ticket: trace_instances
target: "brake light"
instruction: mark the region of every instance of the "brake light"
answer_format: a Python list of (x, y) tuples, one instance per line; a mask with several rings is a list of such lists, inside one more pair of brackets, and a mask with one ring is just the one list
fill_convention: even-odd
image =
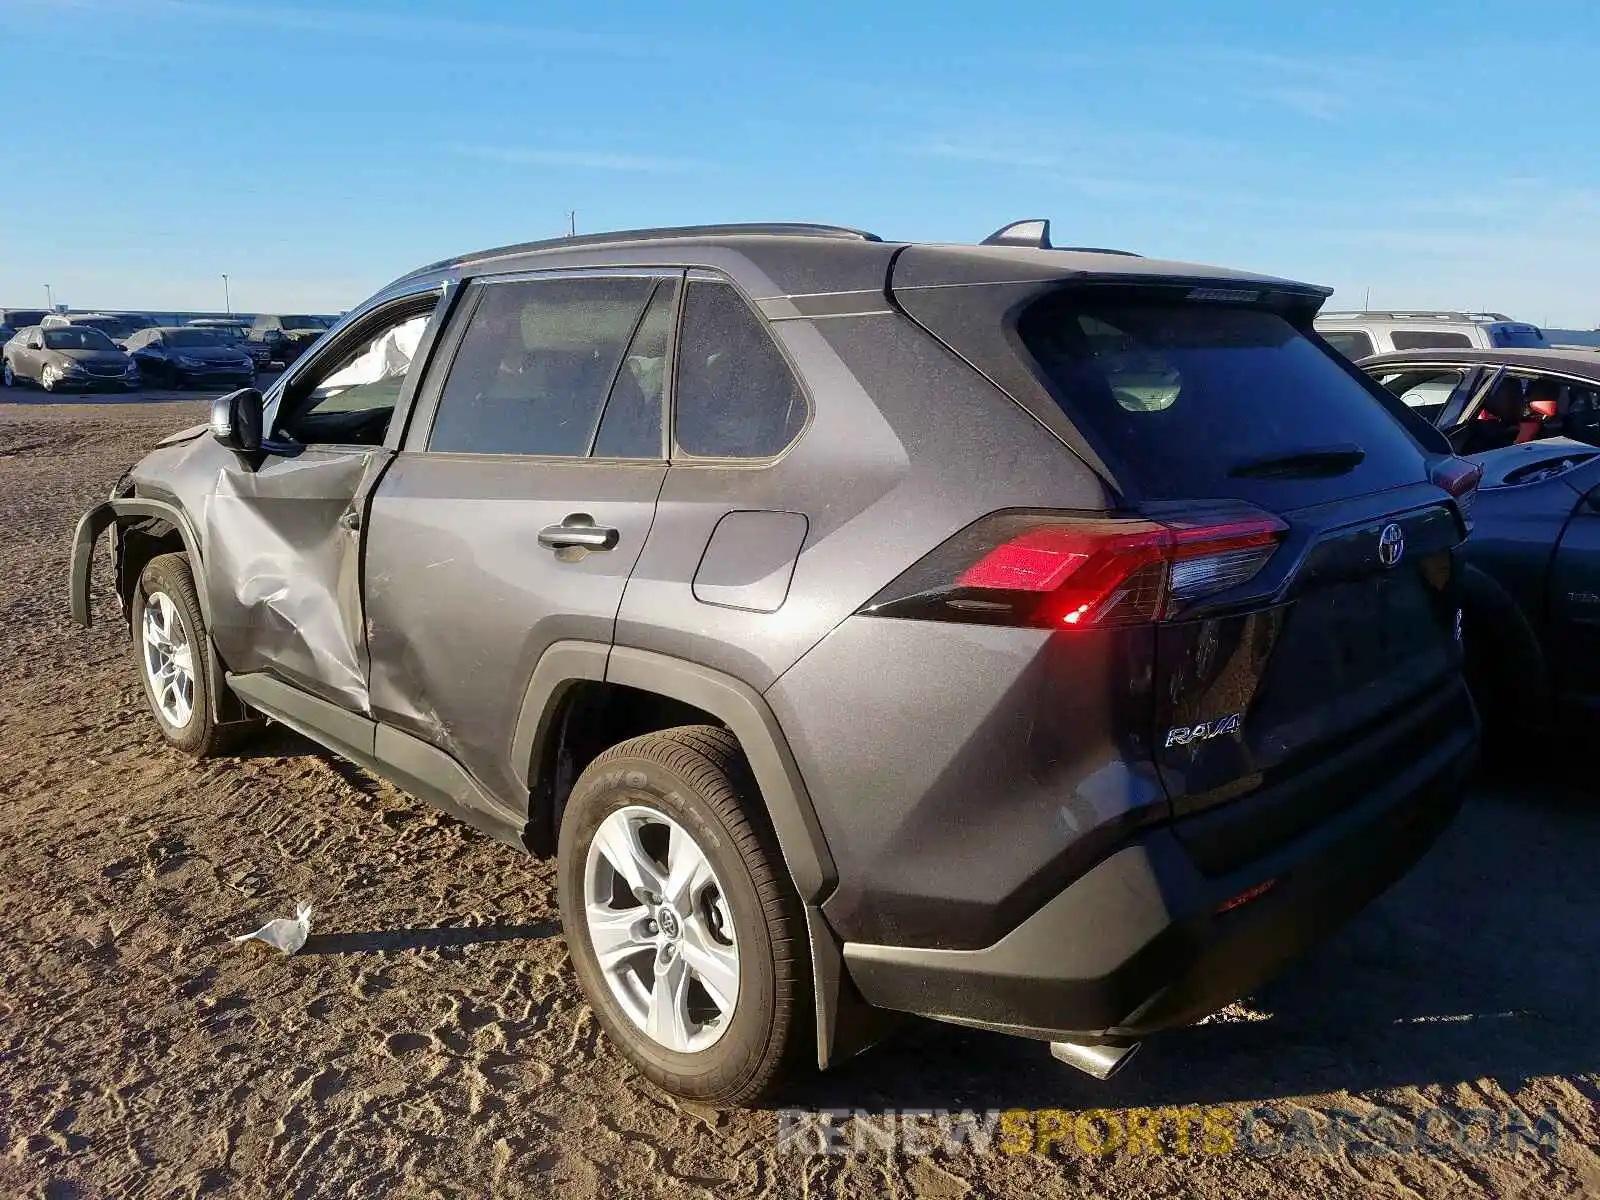
[(1475, 498), (1483, 475), (1483, 466), (1458, 457), (1453, 457), (1445, 460), (1433, 469), (1431, 479), (1455, 499), (1463, 520), (1470, 532), (1473, 522), (1472, 516)]
[(863, 610), (875, 615), (1054, 628), (1123, 626), (1161, 621), (1183, 603), (1239, 586), (1255, 576), (1270, 558), (1288, 529), (1281, 519), (1243, 507), (1164, 520), (1078, 516), (1048, 512), (1006, 512), (984, 518), (944, 543), (874, 597)]

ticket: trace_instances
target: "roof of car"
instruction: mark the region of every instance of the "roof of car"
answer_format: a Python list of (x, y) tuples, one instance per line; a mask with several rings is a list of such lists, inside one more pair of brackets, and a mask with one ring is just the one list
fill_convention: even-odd
[(1361, 366), (1421, 364), (1486, 364), (1537, 370), (1561, 371), (1600, 381), (1600, 347), (1592, 348), (1553, 347), (1517, 349), (1453, 348), (1427, 348), (1394, 352), (1371, 356), (1359, 360)]
[[(1301, 283), (1226, 268), (1147, 258), (1121, 251), (1068, 248), (1041, 249), (1027, 246), (919, 243), (886, 240), (854, 228), (799, 223), (768, 223), (695, 226), (629, 230), (516, 244), (461, 255), (411, 271), (396, 284), (431, 274), (477, 268), (494, 261), (498, 269), (511, 270), (571, 254), (579, 265), (594, 265), (611, 250), (623, 251), (632, 262), (643, 252), (666, 249), (665, 259), (683, 258), (690, 247), (735, 251), (749, 257), (770, 276), (778, 294), (792, 295), (882, 287), (885, 269), (895, 259), (895, 287), (934, 286), (965, 282), (1026, 281), (1081, 275), (1218, 280), (1325, 296), (1330, 291)], [(915, 258), (896, 259), (909, 246), (918, 252)]]

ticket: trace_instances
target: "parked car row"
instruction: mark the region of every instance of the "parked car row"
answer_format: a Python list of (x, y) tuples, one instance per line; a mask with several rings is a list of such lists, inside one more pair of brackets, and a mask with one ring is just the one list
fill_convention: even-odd
[(140, 386), (139, 372), (131, 357), (102, 331), (89, 325), (60, 325), (48, 327), (32, 326), (18, 331), (1, 350), (0, 380), (7, 389), (31, 382), (47, 391), (132, 390)]
[(113, 388), (129, 390), (142, 386), (240, 385), (253, 382), (257, 372), (292, 363), (329, 328), (332, 317), (259, 315), (246, 324), (243, 320), (198, 318), (184, 325), (162, 325), (140, 314), (68, 313), (10, 309), (0, 311), (4, 386), (33, 384), (51, 392)]
[(515, 846), (552, 857), (572, 966), (602, 1028), (641, 1073), (669, 1092), (723, 1104), (749, 1103), (808, 1061), (826, 1067), (870, 1043), (889, 1010), (1043, 1040), (1056, 1056), (1103, 1079), (1145, 1038), (1187, 1024), (1253, 990), (1407, 872), (1451, 819), (1477, 752), (1478, 717), (1463, 675), (1463, 567), (1485, 466), (1312, 332), (1327, 291), (1298, 282), (1051, 244), (1047, 222), (1020, 222), (973, 246), (913, 244), (820, 225), (702, 227), (568, 238), (467, 255), (404, 275), (345, 318), (265, 392), (246, 386), (213, 402), (210, 423), (164, 439), (80, 520), (72, 556), (72, 615), (87, 624), (95, 540), (114, 529), (115, 586), (134, 637), (133, 666), (161, 736), (191, 756), (224, 753), (274, 718)]

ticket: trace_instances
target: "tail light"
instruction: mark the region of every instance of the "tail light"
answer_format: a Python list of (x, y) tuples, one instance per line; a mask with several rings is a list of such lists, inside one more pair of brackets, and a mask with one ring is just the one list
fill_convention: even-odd
[(1482, 466), (1458, 457), (1453, 457), (1445, 460), (1433, 469), (1431, 479), (1454, 498), (1468, 532), (1472, 529), (1474, 501), (1483, 475)]
[(1161, 621), (1182, 603), (1228, 590), (1252, 579), (1272, 555), (1288, 528), (1282, 521), (1259, 510), (1244, 508), (1158, 521), (1029, 511), (994, 513), (961, 531), (909, 569), (870, 601), (863, 611), (874, 615), (1049, 628), (1081, 628), (1131, 625)]

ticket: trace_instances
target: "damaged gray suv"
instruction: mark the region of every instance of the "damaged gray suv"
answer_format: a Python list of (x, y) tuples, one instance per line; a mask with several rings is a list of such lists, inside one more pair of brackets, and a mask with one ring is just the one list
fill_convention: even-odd
[(1055, 249), (1039, 222), (1006, 228), (982, 246), (904, 244), (834, 227), (781, 225), (652, 230), (521, 245), (441, 262), (405, 276), (344, 317), (265, 394), (247, 388), (216, 401), (210, 422), (161, 442), (78, 525), (71, 586), (75, 620), (88, 624), (94, 544), (108, 528), (139, 679), (164, 737), (191, 755), (221, 754), (270, 718), (519, 848), (555, 859), (561, 914), (576, 973), (605, 1031), (645, 1076), (670, 1092), (710, 1102), (749, 1103), (806, 1060), (825, 1067), (871, 1042), (891, 1010), (1042, 1040), (1062, 1059), (1104, 1078), (1149, 1034), (1191, 1022), (1251, 991), (1408, 870), (1452, 815), (1478, 730), (1461, 674), (1454, 550), (1467, 534), (1476, 469), (1314, 334), (1321, 288), (1114, 252)]

